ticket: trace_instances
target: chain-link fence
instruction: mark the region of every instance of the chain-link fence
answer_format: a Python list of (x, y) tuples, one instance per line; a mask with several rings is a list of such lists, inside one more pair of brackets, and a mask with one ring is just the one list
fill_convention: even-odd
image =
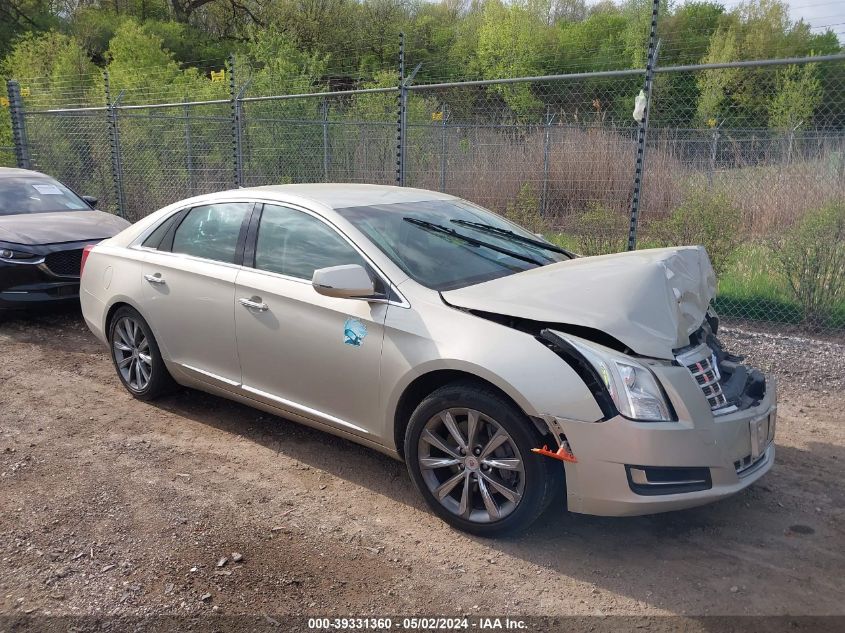
[[(630, 236), (632, 207), (638, 207), (637, 247), (698, 243), (706, 245), (721, 279), (717, 307), (727, 322), (754, 323), (763, 327), (843, 337), (845, 326), (845, 54), (809, 58), (656, 68), (646, 123), (632, 116), (635, 98), (644, 84), (645, 69), (434, 84), (401, 83), (399, 71), (386, 85), (346, 90), (293, 88), (289, 94), (267, 93), (275, 87), (257, 70), (230, 60), (225, 83), (216, 86), (211, 98), (143, 102), (143, 94), (112, 87), (98, 105), (82, 106), (17, 83), (9, 88), (16, 147), (0, 158), (52, 174), (82, 193), (98, 196), (101, 206), (135, 221), (166, 204), (187, 196), (241, 186), (320, 181), (398, 184), (448, 192), (495, 210), (565, 246), (588, 255), (625, 250)], [(646, 132), (639, 145), (640, 124)]]
[(4, 147), (0, 146), (0, 167), (15, 167), (17, 164), (14, 147)]

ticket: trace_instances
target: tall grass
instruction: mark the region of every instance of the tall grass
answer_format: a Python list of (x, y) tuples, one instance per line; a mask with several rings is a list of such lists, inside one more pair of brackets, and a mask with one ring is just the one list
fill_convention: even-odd
[[(457, 126), (446, 129), (445, 191), (474, 201), (503, 213), (527, 183), (537, 193), (538, 207), (550, 224), (562, 230), (573, 230), (579, 215), (597, 205), (621, 214), (628, 214), (633, 186), (636, 145), (630, 128), (552, 126), (547, 135), (543, 126), (493, 127)], [(645, 233), (650, 223), (664, 219), (683, 202), (691, 190), (705, 188), (724, 193), (741, 212), (742, 224), (747, 235), (760, 237), (790, 226), (808, 211), (830, 200), (845, 198), (845, 140), (841, 137), (812, 137), (803, 143), (793, 142), (791, 155), (784, 155), (784, 136), (768, 134), (747, 143), (724, 139), (716, 161), (711, 161), (708, 131), (691, 131), (679, 138), (677, 131), (653, 131), (646, 152), (641, 201), (641, 220)], [(423, 126), (410, 138), (408, 182), (414, 186), (439, 190), (443, 164), (443, 127)]]

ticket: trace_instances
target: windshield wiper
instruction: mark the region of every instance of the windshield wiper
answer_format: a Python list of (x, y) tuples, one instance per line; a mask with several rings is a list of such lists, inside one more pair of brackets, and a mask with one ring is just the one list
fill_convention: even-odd
[(526, 237), (510, 230), (493, 226), (488, 224), (458, 219), (452, 219), (451, 222), (457, 224), (493, 234), (509, 238), (524, 243), (529, 244), (548, 251), (555, 252), (565, 255), (572, 259), (578, 256), (561, 247), (539, 240)]
[(529, 256), (521, 254), (485, 241), (468, 236), (442, 225), (410, 217), (403, 217), (403, 220), (421, 228), (436, 233), (456, 238), (476, 246), (481, 246), (508, 256), (517, 259), (540, 266), (544, 264)]

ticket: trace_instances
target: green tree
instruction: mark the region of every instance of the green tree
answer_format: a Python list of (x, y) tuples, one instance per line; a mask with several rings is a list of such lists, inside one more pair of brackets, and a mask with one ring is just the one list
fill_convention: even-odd
[(0, 4), (0, 59), (13, 48), (16, 38), (30, 34), (37, 34), (59, 26), (60, 22), (57, 15), (53, 12), (53, 3), (48, 0), (3, 0)]
[(109, 77), (114, 96), (125, 90), (123, 104), (142, 104), (166, 101), (180, 101), (189, 96), (193, 99), (220, 97), (227, 95), (226, 82), (214, 83), (197, 68), (193, 67), (182, 69), (176, 60), (173, 53), (164, 46), (164, 40), (151, 26), (129, 19), (121, 24), (110, 41), (107, 53)]
[(790, 65), (778, 71), (776, 79), (776, 92), (768, 105), (769, 113), (768, 122), (771, 129), (790, 130), (797, 126), (806, 127), (811, 124), (816, 110), (821, 103), (823, 92), (821, 82), (818, 77), (817, 64), (806, 64), (802, 66)]
[[(729, 126), (755, 127), (772, 118), (781, 121), (785, 114), (809, 113), (811, 119), (819, 93), (827, 88), (814, 82), (817, 71), (790, 71), (786, 73), (766, 67), (751, 67), (708, 70), (701, 73), (698, 82), (700, 97), (697, 110), (699, 124), (717, 120)], [(712, 35), (707, 53), (702, 61), (708, 63), (810, 55), (818, 51), (817, 44), (825, 47), (825, 52), (829, 52), (830, 40), (813, 35), (808, 25), (802, 21), (794, 22), (790, 20), (787, 5), (777, 0), (757, 0), (741, 4), (735, 10), (721, 18), (719, 26)], [(795, 92), (803, 87), (812, 89), (808, 99), (800, 99)]]
[[(524, 4), (516, 3), (506, 6), (495, 0), (491, 0), (485, 7), (483, 23), (479, 32), (478, 57), (480, 70), (484, 79), (495, 79), (542, 74), (542, 56), (545, 49), (543, 35), (548, 33), (543, 24)], [(493, 85), (489, 88), (490, 92), (500, 95), (512, 112), (519, 118), (524, 118), (542, 110), (542, 102), (533, 95), (529, 83)]]
[[(698, 76), (697, 83), (700, 94), (697, 109), (699, 124), (706, 124), (710, 122), (720, 121), (729, 109), (731, 104), (730, 93), (742, 73), (741, 69), (729, 68), (702, 71)], [(732, 26), (727, 28), (719, 28), (713, 35), (707, 53), (701, 63), (710, 64), (733, 61), (737, 58), (739, 45), (736, 28)]]

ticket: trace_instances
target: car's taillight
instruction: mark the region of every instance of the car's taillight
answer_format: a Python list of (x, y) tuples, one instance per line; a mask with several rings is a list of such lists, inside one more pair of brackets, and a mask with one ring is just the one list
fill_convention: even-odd
[(81, 258), (80, 271), (80, 276), (81, 276), (85, 266), (88, 257), (91, 251), (96, 245), (92, 244), (84, 246)]

